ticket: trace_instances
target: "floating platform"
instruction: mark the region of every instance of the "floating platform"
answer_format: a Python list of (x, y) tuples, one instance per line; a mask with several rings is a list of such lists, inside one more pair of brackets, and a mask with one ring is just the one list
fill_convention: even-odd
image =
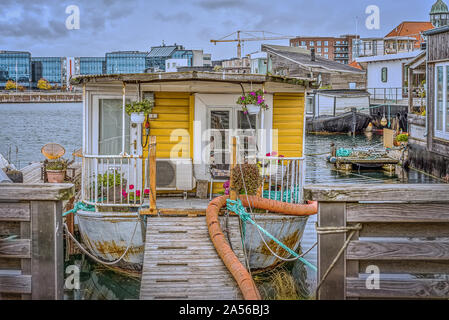
[(351, 171), (355, 169), (375, 169), (382, 168), (382, 169), (390, 172), (394, 172), (396, 166), (399, 162), (399, 160), (393, 158), (387, 157), (383, 157), (372, 159), (367, 158), (349, 157), (336, 157), (335, 165), (338, 170)]

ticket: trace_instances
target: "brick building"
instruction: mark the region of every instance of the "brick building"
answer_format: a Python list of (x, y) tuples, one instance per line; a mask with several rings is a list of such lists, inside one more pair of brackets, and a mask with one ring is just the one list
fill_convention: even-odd
[(303, 47), (309, 50), (314, 48), (317, 56), (320, 56), (327, 59), (345, 64), (349, 64), (353, 59), (352, 54), (353, 42), (359, 36), (353, 35), (343, 35), (339, 37), (297, 37), (290, 40), (290, 46), (295, 47)]

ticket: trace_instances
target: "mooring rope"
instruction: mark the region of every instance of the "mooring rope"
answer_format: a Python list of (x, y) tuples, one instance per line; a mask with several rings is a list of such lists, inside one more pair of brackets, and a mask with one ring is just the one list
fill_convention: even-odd
[(66, 232), (74, 243), (79, 247), (81, 251), (90, 257), (97, 262), (104, 265), (109, 266), (114, 265), (120, 262), (126, 255), (131, 247), (132, 242), (133, 240), (140, 220), (137, 217), (137, 219), (133, 233), (131, 238), (130, 239), (126, 249), (120, 257), (116, 260), (111, 262), (109, 261), (103, 261), (94, 255), (84, 248), (70, 232), (66, 223), (63, 224)]

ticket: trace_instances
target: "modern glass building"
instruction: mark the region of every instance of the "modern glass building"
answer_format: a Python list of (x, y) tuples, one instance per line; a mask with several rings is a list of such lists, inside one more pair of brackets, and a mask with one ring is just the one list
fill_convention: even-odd
[(0, 51), (0, 87), (4, 87), (7, 81), (10, 80), (17, 81), (21, 86), (27, 87), (30, 85), (31, 77), (31, 55), (29, 52), (13, 51)]
[(31, 60), (32, 64), (33, 74), (32, 81), (33, 79), (33, 85), (36, 85), (38, 80), (43, 78), (49, 82), (53, 86), (63, 86), (65, 83), (67, 74), (66, 57), (32, 57)]
[(135, 73), (144, 73), (146, 68), (148, 67), (147, 52), (131, 51), (120, 51), (118, 52), (114, 52), (106, 53), (106, 73), (109, 74)]
[[(164, 45), (160, 46), (152, 47), (148, 55), (148, 68), (150, 68), (152, 72), (162, 72), (166, 70), (166, 60), (168, 59), (175, 58), (174, 55), (176, 51), (181, 50), (185, 51), (183, 46), (177, 45), (167, 46)], [(182, 59), (182, 52), (176, 58)], [(193, 58), (193, 52), (192, 55)]]
[(106, 72), (106, 58), (104, 57), (78, 57), (76, 58), (75, 59), (75, 74), (84, 75), (92, 75), (105, 74)]

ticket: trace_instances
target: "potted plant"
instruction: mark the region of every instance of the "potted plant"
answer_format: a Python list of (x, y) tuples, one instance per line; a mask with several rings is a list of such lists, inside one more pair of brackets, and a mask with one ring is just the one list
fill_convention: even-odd
[(237, 165), (231, 170), (231, 174), (232, 184), (234, 188), (238, 194), (244, 194), (246, 190), (248, 195), (257, 195), (259, 191), (263, 181), (261, 174), (260, 176), (259, 168), (257, 164), (240, 164), (242, 165)]
[(47, 162), (45, 166), (46, 176), (47, 174), (47, 179), (49, 183), (63, 183), (65, 179), (67, 166), (67, 160), (62, 159), (58, 159), (56, 160)]
[(131, 122), (139, 124), (141, 124), (145, 121), (145, 117), (149, 114), (150, 114), (153, 108), (155, 102), (145, 99), (141, 101), (135, 101), (129, 104), (125, 105), (125, 111), (131, 118)]
[(256, 91), (252, 91), (245, 95), (240, 96), (237, 101), (237, 104), (239, 104), (243, 106), (242, 108), (245, 114), (258, 114), (262, 108), (264, 110), (268, 109), (268, 105), (266, 104), (263, 95), (264, 97), (264, 93), (261, 89)]
[(409, 138), (407, 134), (400, 134), (396, 137), (396, 141), (402, 146), (406, 146), (408, 142), (408, 138)]
[[(127, 182), (117, 170), (112, 171), (114, 172), (106, 172), (103, 174), (97, 174), (97, 180), (98, 196), (103, 199), (109, 198), (108, 201), (112, 202), (117, 201), (115, 202), (120, 203), (120, 199), (126, 198), (123, 187), (124, 188)], [(95, 186), (93, 183), (93, 189)]]

